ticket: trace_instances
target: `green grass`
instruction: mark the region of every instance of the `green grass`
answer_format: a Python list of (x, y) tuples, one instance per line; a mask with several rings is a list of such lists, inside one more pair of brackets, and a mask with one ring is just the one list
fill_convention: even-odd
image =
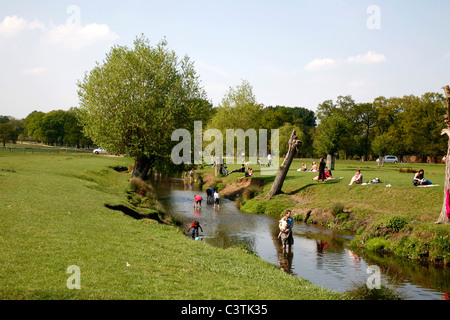
[[(105, 206), (130, 206), (127, 199), (129, 173), (118, 172), (112, 168), (119, 166), (127, 167), (132, 164), (131, 158), (125, 158), (75, 154), (28, 154), (0, 151), (0, 299), (193, 299), (340, 299), (342, 295), (311, 284), (306, 280), (286, 274), (277, 267), (240, 248), (220, 249), (189, 239), (178, 228), (146, 219), (135, 220), (119, 211), (109, 209)], [(71, 274), (65, 272), (72, 264), (81, 268), (81, 289), (68, 290), (66, 283)], [(280, 296), (280, 284), (284, 289)]]

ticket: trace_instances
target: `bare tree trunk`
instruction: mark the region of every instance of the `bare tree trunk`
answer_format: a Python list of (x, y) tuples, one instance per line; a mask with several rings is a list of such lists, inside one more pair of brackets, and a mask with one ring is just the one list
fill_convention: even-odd
[[(445, 170), (444, 193), (443, 205), (441, 211), (440, 215), (436, 223), (440, 223), (449, 224), (449, 218), (447, 214), (447, 201), (450, 201), (450, 195), (448, 195), (450, 186), (450, 88), (447, 84), (447, 86), (443, 87), (447, 100), (447, 113), (445, 116), (445, 122), (447, 126), (447, 129), (442, 130), (442, 135), (448, 134), (449, 138), (448, 145), (448, 149), (445, 161), (446, 166)], [(449, 199), (446, 198), (449, 196)]]
[(300, 140), (297, 140), (296, 132), (294, 129), (289, 140), (289, 149), (287, 154), (284, 160), (277, 173), (276, 177), (272, 186), (268, 194), (265, 198), (267, 200), (280, 193), (285, 179), (288, 172), (293, 159), (297, 153), (298, 149), (302, 143)]
[(143, 154), (135, 157), (135, 162), (132, 173), (131, 178), (139, 178), (145, 181), (148, 177), (148, 173), (151, 167), (152, 162), (150, 158)]

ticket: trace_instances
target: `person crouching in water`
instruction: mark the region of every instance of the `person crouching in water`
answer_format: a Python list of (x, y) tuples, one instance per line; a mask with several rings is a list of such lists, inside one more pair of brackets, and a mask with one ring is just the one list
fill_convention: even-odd
[(189, 228), (188, 231), (189, 232), (192, 227), (192, 238), (194, 239), (199, 236), (199, 230), (200, 228), (203, 233), (203, 230), (201, 226), (200, 225), (199, 221), (195, 220)]
[(201, 195), (196, 195), (194, 198), (194, 208), (200, 208), (201, 210), (201, 203), (202, 199)]

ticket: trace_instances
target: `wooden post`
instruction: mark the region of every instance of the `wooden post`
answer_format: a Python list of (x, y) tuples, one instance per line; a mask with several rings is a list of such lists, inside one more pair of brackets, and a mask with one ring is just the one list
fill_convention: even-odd
[(449, 224), (449, 218), (447, 215), (447, 202), (450, 201), (450, 195), (449, 191), (450, 185), (450, 88), (447, 84), (447, 86), (443, 87), (447, 101), (447, 112), (444, 118), (445, 123), (447, 128), (442, 130), (441, 135), (447, 134), (449, 138), (448, 144), (448, 148), (446, 157), (445, 162), (445, 172), (444, 191), (444, 195), (443, 204), (440, 215), (436, 223), (440, 223)]

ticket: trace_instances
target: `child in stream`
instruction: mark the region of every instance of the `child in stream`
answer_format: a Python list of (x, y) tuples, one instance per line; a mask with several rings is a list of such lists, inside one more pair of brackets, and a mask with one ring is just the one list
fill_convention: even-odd
[(187, 232), (189, 232), (192, 227), (192, 238), (195, 239), (199, 236), (199, 227), (203, 233), (203, 230), (198, 220), (195, 220), (189, 228)]

